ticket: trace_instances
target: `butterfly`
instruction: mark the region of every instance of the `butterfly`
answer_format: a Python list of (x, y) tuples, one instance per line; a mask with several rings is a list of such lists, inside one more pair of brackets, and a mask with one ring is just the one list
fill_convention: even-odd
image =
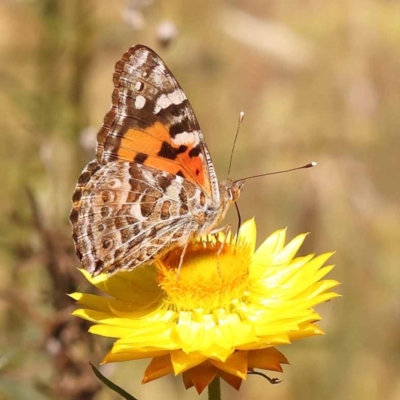
[(113, 77), (114, 87), (111, 107), (97, 136), (96, 157), (83, 170), (78, 180), (73, 197), (73, 207), (70, 215), (76, 252), (85, 270), (94, 275), (104, 272), (111, 274), (121, 270), (131, 270), (141, 265), (152, 262), (179, 245), (184, 250), (191, 239), (211, 232), (225, 216), (230, 205), (237, 200), (244, 184), (244, 180), (218, 182), (213, 163), (198, 122), (193, 110), (178, 82), (162, 60), (154, 51), (144, 45), (137, 45), (130, 48), (116, 64)]

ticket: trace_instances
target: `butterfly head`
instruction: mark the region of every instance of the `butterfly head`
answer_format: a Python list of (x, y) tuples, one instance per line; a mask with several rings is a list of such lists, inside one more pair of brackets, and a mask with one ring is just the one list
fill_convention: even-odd
[(239, 180), (231, 182), (230, 181), (230, 185), (225, 185), (228, 199), (230, 203), (234, 202), (239, 198), (241, 190), (242, 189), (245, 182), (244, 180)]
[(228, 207), (237, 200), (240, 196), (241, 191), (243, 187), (245, 181), (243, 180), (239, 180), (235, 181), (229, 181), (221, 182), (220, 185), (220, 189), (221, 199), (222, 203), (226, 205), (226, 207)]
[(245, 180), (229, 181), (219, 182), (220, 201), (213, 205), (211, 212), (216, 216), (210, 228), (205, 231), (208, 233), (210, 229), (214, 227), (223, 220), (229, 208), (240, 196), (241, 190), (244, 184)]

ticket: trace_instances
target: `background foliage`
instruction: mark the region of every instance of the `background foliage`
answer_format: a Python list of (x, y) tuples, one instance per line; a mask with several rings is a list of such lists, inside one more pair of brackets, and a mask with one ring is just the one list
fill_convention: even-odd
[[(272, 386), (258, 377), (250, 377), (238, 394), (224, 386), (224, 399), (364, 399), (400, 399), (400, 327), (399, 288), (400, 280), (399, 147), (400, 113), (400, 2), (395, 0), (339, 0), (331, 3), (314, 0), (223, 1), (181, 0), (3, 0), (0, 4), (0, 129), (1, 133), (0, 262), (0, 399), (118, 399), (107, 390), (100, 388), (89, 369), (88, 360), (97, 364), (106, 350), (107, 340), (88, 337), (86, 325), (69, 317), (73, 304), (65, 294), (85, 285), (77, 272), (68, 219), (75, 182), (84, 164), (94, 156), (95, 135), (110, 104), (113, 66), (131, 44), (142, 43), (154, 48), (165, 60), (183, 87), (195, 108), (220, 177), (225, 177), (239, 110), (246, 113), (235, 154), (232, 178), (237, 178), (300, 165), (316, 160), (317, 169), (248, 181), (239, 203), (243, 219), (256, 216), (260, 239), (277, 229), (288, 226), (290, 238), (300, 232), (311, 231), (305, 251), (337, 251), (332, 277), (344, 283), (340, 290), (344, 298), (318, 308), (324, 318), (321, 324), (329, 335), (280, 348), (293, 364), (285, 368), (283, 384)], [(181, 379), (166, 378), (143, 386), (139, 385), (146, 362), (134, 362), (104, 367), (101, 371), (140, 399), (197, 399), (195, 390), (184, 391)], [(234, 211), (227, 219), (235, 225)]]

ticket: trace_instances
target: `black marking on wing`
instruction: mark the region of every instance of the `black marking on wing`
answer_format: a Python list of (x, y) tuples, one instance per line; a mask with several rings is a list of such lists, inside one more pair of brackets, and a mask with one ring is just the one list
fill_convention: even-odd
[(148, 155), (144, 153), (140, 153), (140, 152), (135, 156), (134, 161), (135, 163), (142, 164), (145, 162), (148, 157)]
[(197, 157), (201, 152), (201, 147), (199, 144), (197, 145), (189, 151), (189, 154), (188, 152), (190, 158)]
[(170, 134), (172, 138), (174, 138), (178, 135), (185, 132), (191, 132), (193, 129), (191, 122), (188, 118), (184, 118), (179, 122), (175, 123), (170, 126), (169, 131)]
[(164, 141), (160, 150), (157, 155), (160, 157), (165, 158), (172, 160), (175, 160), (179, 154), (183, 153), (187, 150), (187, 146), (183, 145), (181, 145), (177, 148), (175, 148), (168, 143)]

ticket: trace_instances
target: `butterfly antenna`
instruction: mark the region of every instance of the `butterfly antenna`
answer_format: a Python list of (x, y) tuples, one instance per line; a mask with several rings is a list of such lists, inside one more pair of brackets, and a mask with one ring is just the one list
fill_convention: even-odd
[(231, 169), (233, 158), (234, 151), (236, 143), (240, 129), (240, 127), (243, 121), (244, 117), (244, 113), (242, 110), (239, 115), (238, 124), (236, 134), (234, 140), (230, 157), (229, 166), (228, 170), (227, 179), (229, 179)]
[(317, 163), (313, 161), (305, 165), (298, 167), (280, 171), (278, 171), (267, 173), (256, 175), (251, 176), (237, 180), (238, 181), (243, 181), (255, 178), (271, 175), (274, 175), (289, 172), (304, 169), (315, 167), (317, 164)]

